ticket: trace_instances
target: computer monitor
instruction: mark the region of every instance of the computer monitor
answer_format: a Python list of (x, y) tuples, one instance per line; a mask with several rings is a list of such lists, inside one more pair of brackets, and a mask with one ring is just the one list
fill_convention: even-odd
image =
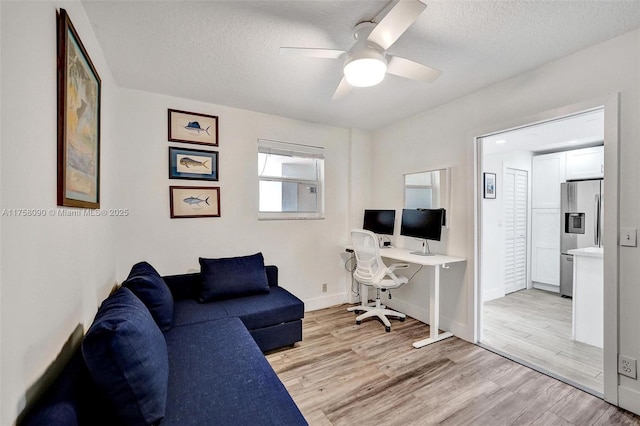
[(394, 231), (395, 217), (395, 210), (364, 210), (364, 214), (363, 229), (367, 230), (379, 235), (393, 235)]
[(424, 240), (423, 249), (421, 252), (412, 252), (412, 254), (425, 255), (425, 256), (432, 255), (429, 250), (428, 240), (440, 241), (444, 214), (444, 209), (403, 209), (400, 235), (412, 237)]

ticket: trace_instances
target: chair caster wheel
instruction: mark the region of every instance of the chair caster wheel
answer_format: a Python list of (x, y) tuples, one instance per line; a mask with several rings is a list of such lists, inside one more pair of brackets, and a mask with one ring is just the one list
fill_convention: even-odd
[(406, 319), (406, 317), (400, 317), (399, 320), (400, 322), (404, 322)]
[(391, 327), (389, 327), (385, 326), (385, 330), (386, 332), (390, 332), (391, 331)]
[(359, 320), (356, 320), (356, 325), (361, 325), (361, 322), (363, 321)]

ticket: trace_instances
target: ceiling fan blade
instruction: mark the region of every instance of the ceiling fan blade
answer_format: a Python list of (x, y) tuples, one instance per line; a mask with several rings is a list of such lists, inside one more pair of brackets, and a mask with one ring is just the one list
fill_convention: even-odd
[(311, 48), (283, 47), (279, 49), (279, 55), (292, 55), (312, 57), (321, 58), (333, 59), (337, 59), (347, 52), (340, 50), (331, 49)]
[(343, 77), (338, 86), (332, 98), (334, 101), (342, 98), (348, 94), (351, 90), (352, 88), (347, 82), (345, 77)]
[(388, 55), (387, 73), (415, 80), (418, 80), (432, 83), (441, 75), (441, 71), (415, 62), (404, 58)]
[(427, 5), (418, 0), (400, 0), (393, 7), (380, 21), (369, 35), (368, 40), (376, 44), (385, 50), (395, 43), (398, 39), (418, 17), (425, 9)]

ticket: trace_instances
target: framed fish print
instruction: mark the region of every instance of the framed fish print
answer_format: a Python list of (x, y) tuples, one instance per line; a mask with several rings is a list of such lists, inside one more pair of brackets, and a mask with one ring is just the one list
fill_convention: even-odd
[(168, 109), (168, 141), (218, 146), (218, 117), (210, 115), (171, 109)]
[(218, 152), (192, 149), (184, 149), (176, 147), (169, 147), (169, 179), (189, 179), (219, 181), (218, 166)]
[(170, 186), (170, 218), (189, 218), (212, 217), (220, 217), (220, 187), (181, 186)]
[(101, 80), (78, 35), (65, 9), (60, 9), (58, 16), (57, 44), (58, 66), (57, 145), (57, 205), (96, 209), (100, 208), (100, 122)]

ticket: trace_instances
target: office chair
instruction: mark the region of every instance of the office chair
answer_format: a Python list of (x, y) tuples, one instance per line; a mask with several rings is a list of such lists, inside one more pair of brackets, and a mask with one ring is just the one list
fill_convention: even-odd
[(407, 263), (395, 263), (387, 267), (382, 260), (380, 255), (378, 239), (374, 233), (364, 230), (351, 230), (351, 237), (357, 263), (354, 273), (354, 277), (359, 283), (376, 288), (377, 295), (374, 305), (366, 303), (365, 295), (361, 294), (362, 305), (348, 308), (348, 311), (366, 311), (355, 319), (359, 326), (364, 319), (377, 316), (385, 326), (385, 331), (390, 332), (391, 324), (386, 316), (399, 317), (400, 321), (407, 319), (405, 314), (392, 310), (381, 304), (380, 292), (401, 287), (409, 281), (406, 277), (395, 275), (394, 270), (409, 268)]

